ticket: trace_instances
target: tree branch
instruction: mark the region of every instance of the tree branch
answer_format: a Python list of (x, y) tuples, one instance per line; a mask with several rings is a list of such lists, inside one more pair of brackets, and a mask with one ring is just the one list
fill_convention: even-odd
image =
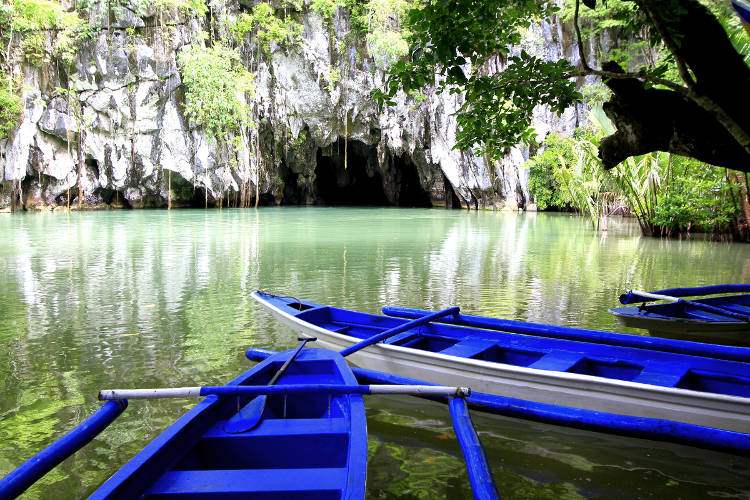
[(574, 25), (576, 33), (580, 60), (581, 60), (582, 66), (585, 71), (591, 71), (591, 69), (587, 62), (583, 48), (582, 37), (579, 25), (579, 16), (580, 0), (576, 0), (574, 16)]
[(708, 95), (699, 90), (686, 62), (681, 56), (681, 52), (674, 38), (669, 35), (669, 29), (655, 11), (654, 6), (647, 1), (637, 2), (644, 10), (667, 48), (674, 57), (680, 75), (687, 86), (680, 85), (672, 81), (650, 75), (642, 70), (636, 73), (624, 72), (620, 73), (593, 69), (588, 64), (585, 57), (581, 33), (579, 25), (579, 14), (580, 0), (576, 0), (574, 16), (574, 24), (583, 74), (595, 75), (605, 79), (636, 79), (666, 87), (684, 96), (715, 116), (717, 121), (722, 124), (743, 149), (750, 154), (750, 133), (717, 102)]
[(673, 55), (680, 75), (688, 88), (693, 89), (696, 83), (691, 74), (685, 62), (679, 54), (677, 48), (674, 38), (668, 34), (668, 29), (654, 10), (653, 6), (647, 2), (639, 2), (640, 6), (646, 13), (667, 48)]

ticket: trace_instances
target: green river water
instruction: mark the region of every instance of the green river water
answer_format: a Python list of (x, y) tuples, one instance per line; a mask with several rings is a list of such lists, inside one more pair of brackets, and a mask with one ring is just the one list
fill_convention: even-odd
[[(611, 219), (607, 233), (596, 233), (585, 219), (565, 215), (473, 212), (432, 209), (283, 207), (242, 210), (131, 211), (0, 215), (0, 477), (97, 410), (96, 391), (106, 388), (219, 385), (253, 366), (242, 354), (250, 346), (279, 349), (296, 346), (296, 335), (282, 327), (249, 298), (252, 291), (260, 289), (375, 314), (385, 304), (434, 309), (460, 304), (463, 313), (626, 332), (606, 312), (625, 288), (650, 289), (750, 281), (750, 246), (694, 240), (641, 239), (634, 220)], [(750, 459), (687, 447), (550, 426), (473, 412), (502, 498), (750, 498)], [(469, 498), (471, 492), (446, 406), (409, 397), (368, 397), (367, 401), (369, 439), (368, 498), (408, 499)], [(111, 428), (28, 490), (26, 498), (84, 498), (195, 401), (166, 400), (149, 402), (134, 401)]]

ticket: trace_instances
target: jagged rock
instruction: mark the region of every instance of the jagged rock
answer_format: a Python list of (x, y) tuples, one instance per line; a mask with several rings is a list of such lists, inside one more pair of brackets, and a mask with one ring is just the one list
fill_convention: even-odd
[(155, 80), (156, 78), (154, 53), (152, 48), (144, 45), (138, 45), (131, 53), (132, 63), (136, 77), (141, 80)]
[(67, 112), (59, 110), (55, 103), (61, 99), (55, 99), (47, 109), (46, 109), (37, 123), (39, 129), (64, 141), (67, 141), (78, 132), (78, 126), (74, 118), (70, 116)]
[(118, 28), (139, 27), (144, 27), (146, 24), (136, 12), (120, 4), (118, 7), (112, 10), (115, 17), (114, 25)]
[[(36, 89), (26, 94), (23, 122), (12, 138), (0, 144), (4, 181), (23, 180), (27, 207), (67, 203), (68, 189), (76, 195), (79, 181), (87, 204), (144, 207), (166, 206), (171, 177), (173, 202), (176, 206), (212, 204), (225, 197), (250, 201), (257, 191), (262, 203), (331, 203), (358, 192), (374, 203), (463, 206), (472, 208), (521, 209), (528, 207), (527, 174), (522, 167), (529, 153), (527, 148), (512, 148), (502, 162), (490, 163), (468, 151), (455, 150), (456, 125), (455, 114), (461, 104), (462, 95), (429, 91), (421, 96), (397, 95), (396, 105), (379, 111), (370, 97), (370, 90), (383, 85), (384, 73), (378, 62), (366, 56), (362, 41), (348, 36), (351, 28), (343, 9), (333, 19), (333, 30), (313, 12), (304, 14), (305, 35), (298, 51), (273, 46), (271, 58), (251, 59), (257, 89), (253, 115), (258, 127), (243, 138), (234, 164), (227, 161), (231, 154), (190, 124), (184, 113), (184, 94), (175, 56), (185, 45), (197, 42), (199, 25), (195, 19), (144, 37), (138, 28), (153, 23), (155, 12), (137, 14), (124, 1), (111, 20), (102, 3), (93, 4), (90, 16), (91, 23), (104, 29), (81, 49), (70, 81), (80, 118), (75, 120), (66, 99), (49, 90), (62, 85), (59, 80), (40, 89), (39, 69), (24, 65), (25, 86)], [(523, 49), (554, 59), (571, 52), (572, 40), (558, 20), (529, 29)], [(573, 108), (559, 118), (540, 106), (535, 113), (535, 124), (542, 138), (548, 131), (569, 132), (585, 119), (583, 108)], [(487, 70), (500, 71), (504, 62), (498, 57)]]

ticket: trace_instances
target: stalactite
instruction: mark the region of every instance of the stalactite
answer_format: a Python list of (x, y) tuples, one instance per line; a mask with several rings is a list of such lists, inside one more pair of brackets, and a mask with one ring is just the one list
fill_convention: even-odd
[[(67, 87), (65, 95), (66, 95), (67, 112), (69, 117), (71, 111), (70, 90), (70, 79), (68, 79), (66, 86)], [(66, 127), (66, 143), (68, 156), (72, 157), (71, 148), (71, 144), (70, 127)]]
[(341, 80), (341, 90), (343, 97), (344, 121), (344, 127), (345, 125), (344, 134), (344, 169), (346, 170), (348, 166), (348, 108), (347, 95), (345, 91), (345, 87), (344, 83), (346, 78), (348, 78), (348, 71), (346, 70), (347, 66), (344, 66), (343, 78)]

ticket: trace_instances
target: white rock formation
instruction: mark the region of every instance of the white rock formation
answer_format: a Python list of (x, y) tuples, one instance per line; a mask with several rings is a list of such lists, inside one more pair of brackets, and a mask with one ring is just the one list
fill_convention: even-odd
[[(51, 67), (44, 70), (55, 76), (42, 79), (41, 68), (22, 66), (25, 87), (23, 120), (17, 131), (0, 145), (3, 162), (3, 184), (21, 185), (24, 205), (29, 208), (66, 204), (69, 195), (76, 198), (79, 172), (87, 206), (118, 202), (133, 206), (165, 206), (169, 191), (167, 171), (171, 171), (172, 198), (178, 203), (213, 203), (227, 195), (237, 204), (242, 188), (254, 195), (256, 183), (263, 202), (324, 203), (318, 160), (335, 165), (339, 189), (355, 182), (373, 182), (371, 189), (381, 189), (389, 204), (404, 204), (406, 189), (416, 192), (418, 199), (477, 208), (522, 209), (528, 203), (527, 178), (523, 165), (528, 156), (528, 148), (513, 148), (502, 162), (493, 165), (469, 152), (454, 149), (456, 130), (455, 111), (460, 107), (462, 95), (429, 92), (420, 100), (400, 94), (394, 106), (378, 111), (369, 91), (383, 84), (384, 74), (363, 51), (364, 42), (345, 44), (350, 27), (344, 10), (339, 9), (334, 20), (334, 30), (312, 12), (303, 16), (305, 32), (299, 51), (273, 47), (270, 59), (250, 59), (257, 87), (254, 117), (259, 126), (251, 139), (261, 150), (240, 152), (240, 165), (229, 165), (217, 147), (201, 130), (192, 129), (182, 110), (184, 96), (176, 55), (189, 43), (199, 43), (197, 21), (191, 20), (170, 28), (152, 29), (129, 9), (120, 9), (116, 23), (99, 22), (98, 36), (80, 51), (75, 73), (69, 78), (70, 98), (54, 90), (65, 85)], [(556, 59), (565, 51), (561, 24), (544, 24), (531, 31), (524, 49)], [(540, 107), (535, 114), (535, 126), (542, 136), (550, 131), (568, 133), (582, 120), (582, 109), (571, 109), (561, 118)], [(8, 188), (0, 193), (0, 206), (11, 204)], [(92, 19), (105, 19), (100, 13), (92, 13)], [(342, 170), (346, 150), (347, 171)]]

